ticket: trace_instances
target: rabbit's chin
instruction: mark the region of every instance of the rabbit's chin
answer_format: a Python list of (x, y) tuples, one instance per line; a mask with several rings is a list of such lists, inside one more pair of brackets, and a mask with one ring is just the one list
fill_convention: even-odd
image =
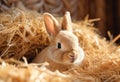
[(74, 62), (73, 64), (77, 65), (81, 64), (82, 60), (83, 62), (84, 56), (85, 58), (84, 52), (82, 48), (79, 48), (79, 51), (80, 53), (78, 57)]

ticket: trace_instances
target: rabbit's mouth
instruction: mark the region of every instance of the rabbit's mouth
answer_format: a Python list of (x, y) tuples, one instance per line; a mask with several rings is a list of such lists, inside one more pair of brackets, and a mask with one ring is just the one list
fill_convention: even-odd
[(71, 61), (69, 62), (73, 63), (74, 63), (74, 62), (76, 59), (76, 57), (72, 55), (70, 55), (70, 59)]

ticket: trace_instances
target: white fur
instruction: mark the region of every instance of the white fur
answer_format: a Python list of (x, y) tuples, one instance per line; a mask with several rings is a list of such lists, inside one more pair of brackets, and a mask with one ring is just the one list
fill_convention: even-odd
[(84, 56), (85, 58), (84, 52), (82, 48), (79, 48), (80, 56), (78, 56), (78, 57), (74, 63), (74, 64), (78, 65), (76, 64), (81, 64), (82, 60), (83, 62)]

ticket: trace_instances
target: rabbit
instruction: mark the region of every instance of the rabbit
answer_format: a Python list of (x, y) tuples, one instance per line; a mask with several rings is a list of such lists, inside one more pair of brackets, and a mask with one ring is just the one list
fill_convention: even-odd
[(68, 70), (70, 66), (77, 64), (79, 65), (83, 60), (85, 55), (84, 56), (84, 52), (82, 48), (80, 47), (79, 42), (77, 37), (73, 32), (71, 17), (69, 12), (67, 11), (64, 16), (61, 23), (61, 26), (58, 22), (56, 18), (49, 13), (44, 13), (44, 19), (45, 27), (49, 35), (50, 39), (50, 45), (44, 49), (37, 55), (36, 56), (33, 60), (32, 63), (39, 63), (48, 62), (49, 64), (48, 68), (50, 68), (52, 70)]

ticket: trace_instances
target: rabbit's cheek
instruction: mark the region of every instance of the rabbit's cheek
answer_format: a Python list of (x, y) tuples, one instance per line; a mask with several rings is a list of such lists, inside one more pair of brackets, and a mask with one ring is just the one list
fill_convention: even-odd
[[(51, 60), (54, 60), (56, 63), (63, 63), (63, 59), (65, 58), (63, 56), (61, 52), (54, 52), (54, 54), (52, 54), (53, 57), (51, 57)], [(53, 58), (54, 57), (54, 58)]]

